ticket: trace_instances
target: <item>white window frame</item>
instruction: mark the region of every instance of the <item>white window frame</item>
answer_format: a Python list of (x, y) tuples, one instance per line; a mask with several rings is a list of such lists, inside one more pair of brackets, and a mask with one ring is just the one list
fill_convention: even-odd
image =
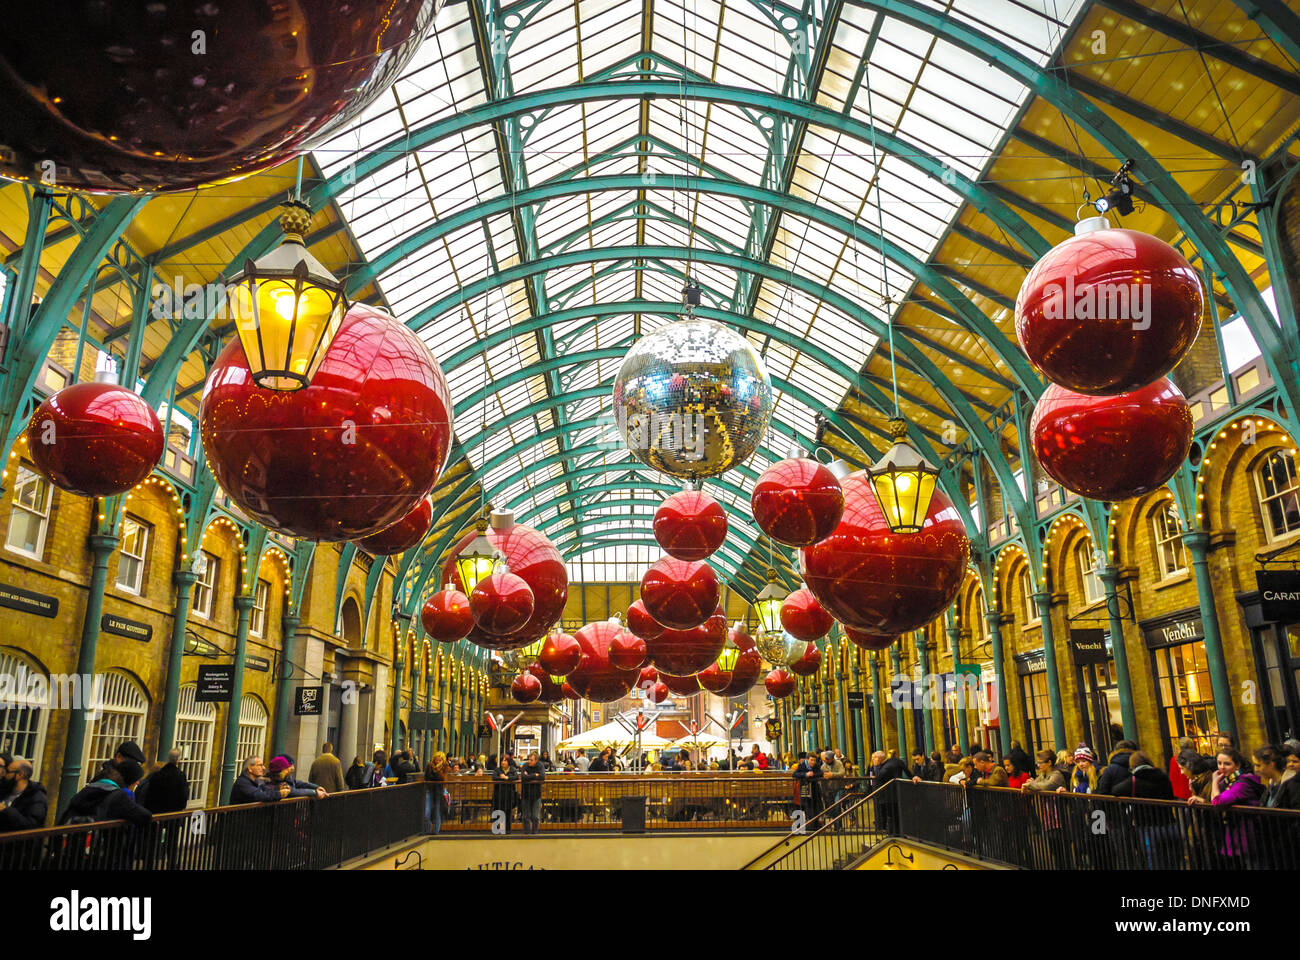
[(1030, 627), (1041, 624), (1041, 617), (1038, 612), (1037, 607), (1033, 599), (1034, 589), (1034, 578), (1027, 562), (1020, 566), (1018, 574), (1023, 597), (1025, 618), (1023, 626)]
[(258, 579), (254, 589), (254, 601), (250, 616), (250, 635), (264, 638), (266, 634), (267, 618), (267, 610), (269, 602), (270, 586), (269, 580)]
[[(5, 705), (0, 706), (0, 747), (31, 762), (33, 769), (33, 779), (39, 782), (49, 720), (48, 686), (45, 700), (28, 694), (41, 692), (28, 682), (16, 683)], [(22, 650), (11, 647), (0, 647), (0, 671), (17, 680), (37, 676), (44, 677), (48, 685), (48, 677), (35, 661)], [(21, 742), (28, 742), (30, 747), (19, 747)]]
[(1089, 606), (1102, 602), (1105, 598), (1104, 588), (1096, 571), (1096, 559), (1090, 543), (1086, 538), (1078, 542), (1074, 548), (1075, 560), (1082, 585), (1085, 602)]
[(201, 554), (206, 558), (206, 568), (195, 582), (193, 603), (191, 611), (192, 615), (200, 619), (207, 620), (212, 619), (219, 579), (220, 559), (204, 549)]
[(241, 699), (237, 737), (236, 760), (238, 768), (242, 769), (243, 761), (252, 756), (261, 756), (265, 761), (266, 737), (268, 722), (268, 714), (264, 705), (255, 695), (245, 693)]
[(83, 779), (94, 776), (107, 760), (111, 759), (117, 746), (128, 739), (143, 743), (147, 727), (149, 703), (145, 690), (132, 676), (120, 670), (108, 670), (102, 675), (102, 681), (96, 684), (99, 688), (92, 693), (93, 720), (87, 728), (82, 760)]
[[(38, 561), (43, 561), (44, 548), (48, 531), (52, 500), (53, 485), (38, 473), (25, 465), (20, 465), (11, 496), (11, 512), (6, 537), (6, 549), (11, 552)], [(30, 551), (21, 545), (15, 545), (13, 541), (14, 519), (20, 512), (24, 516), (34, 516), (39, 518), (39, 533), (36, 539), (36, 551)], [(37, 509), (20, 502), (20, 491), (31, 482), (44, 487), (44, 499), (43, 508)]]
[[(128, 514), (124, 519), (122, 535), (119, 550), (119, 558), (116, 585), (118, 589), (137, 596), (142, 595), (144, 589), (145, 573), (152, 532), (152, 525)], [(128, 547), (129, 538), (128, 531), (133, 524), (141, 535), (138, 554), (129, 552)], [(138, 565), (134, 582), (123, 582), (123, 569), (128, 567), (127, 560), (135, 561)]]
[(190, 683), (181, 686), (177, 713), (173, 746), (182, 749), (182, 758), (178, 765), (187, 778), (189, 789), (187, 808), (200, 808), (206, 806), (216, 723), (216, 708), (211, 702), (196, 702), (197, 684)]
[[(1288, 540), (1300, 535), (1300, 526), (1279, 532), (1274, 529), (1269, 510), (1269, 504), (1274, 501), (1283, 500), (1289, 496), (1300, 496), (1300, 467), (1293, 456), (1285, 449), (1278, 448), (1265, 455), (1252, 471), (1254, 479), (1257, 501), (1261, 516), (1263, 531), (1268, 542), (1278, 542)], [(1275, 458), (1279, 458), (1289, 465), (1292, 478), (1291, 484), (1272, 495), (1267, 494), (1263, 475)]]
[(1159, 580), (1164, 581), (1181, 578), (1188, 573), (1185, 549), (1182, 542), (1183, 533), (1181, 521), (1175, 505), (1171, 502), (1166, 502), (1155, 509), (1151, 515), (1153, 538), (1159, 571)]

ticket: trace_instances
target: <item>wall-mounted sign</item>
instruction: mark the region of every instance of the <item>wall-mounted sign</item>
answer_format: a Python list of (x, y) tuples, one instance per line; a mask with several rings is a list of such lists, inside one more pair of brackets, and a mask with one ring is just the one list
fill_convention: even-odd
[(265, 672), (269, 671), (270, 665), (270, 661), (265, 658), (256, 656), (246, 655), (245, 660), (245, 667), (250, 670)]
[(1103, 628), (1071, 628), (1069, 637), (1072, 662), (1077, 666), (1093, 664), (1105, 664), (1109, 658), (1106, 642), (1108, 632)]
[(1265, 619), (1285, 624), (1300, 622), (1300, 570), (1256, 570), (1256, 577), (1260, 593), (1260, 604), (1262, 613)]
[(301, 686), (295, 688), (295, 699), (294, 716), (319, 716), (322, 712), (322, 686)]
[(861, 710), (865, 709), (865, 693), (861, 692), (849, 691), (846, 695), (848, 709), (853, 710)]
[(234, 667), (230, 665), (200, 665), (198, 669), (196, 697), (196, 702), (223, 702), (228, 703), (232, 700), (234, 681)]
[(1040, 649), (1017, 655), (1014, 659), (1018, 675), (1022, 676), (1045, 671), (1046, 667), (1044, 649)]
[(101, 632), (124, 636), (147, 643), (152, 637), (152, 626), (149, 624), (109, 614), (104, 614), (101, 619)]
[(955, 674), (961, 674), (975, 677), (977, 682), (982, 673), (981, 665), (977, 663), (964, 663), (958, 662), (955, 666)]
[(35, 614), (43, 617), (52, 618), (57, 615), (59, 602), (57, 598), (12, 586), (6, 585), (0, 585), (0, 606)]
[(819, 703), (810, 703), (804, 706), (803, 716), (805, 720), (819, 720), (821, 715)]

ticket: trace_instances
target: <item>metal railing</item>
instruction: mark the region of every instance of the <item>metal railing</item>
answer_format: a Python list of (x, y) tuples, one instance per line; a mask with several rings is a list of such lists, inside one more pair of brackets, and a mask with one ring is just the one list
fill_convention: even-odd
[(873, 798), (887, 787), (870, 795), (858, 792), (845, 795), (837, 804), (826, 809), (821, 816), (808, 821), (816, 827), (807, 834), (792, 834), (750, 861), (742, 869), (784, 870), (803, 869), (842, 869), (886, 837), (880, 827)]

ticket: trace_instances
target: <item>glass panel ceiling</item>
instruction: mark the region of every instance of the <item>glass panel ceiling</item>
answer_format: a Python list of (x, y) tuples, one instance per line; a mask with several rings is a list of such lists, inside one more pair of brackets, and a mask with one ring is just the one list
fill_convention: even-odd
[[(849, 4), (827, 21), (824, 3), (812, 4), (811, 57), (801, 61), (782, 28), (798, 8), (756, 0), (677, 2), (670, 0), (524, 0), (506, 5), (470, 0), (445, 5), (427, 42), (394, 87), (352, 127), (315, 151), (325, 175), (336, 175), (383, 146), (390, 163), (349, 187), (337, 202), (364, 255), (372, 262), (441, 220), (520, 189), (574, 182), (576, 191), (448, 230), (378, 273), (378, 285), (400, 319), (419, 323), (420, 334), (443, 363), (493, 334), (499, 342), (446, 370), (457, 412), (457, 434), (496, 503), (510, 503), (568, 546), (629, 524), (572, 509), (582, 490), (628, 474), (628, 490), (593, 494), (593, 502), (637, 499), (651, 509), (662, 493), (633, 483), (670, 480), (635, 464), (617, 442), (607, 395), (565, 402), (562, 395), (610, 383), (625, 347), (673, 317), (644, 311), (645, 302), (676, 302), (688, 272), (705, 287), (705, 305), (780, 332), (749, 331), (773, 378), (799, 388), (799, 398), (778, 387), (775, 427), (748, 468), (723, 478), (743, 492), (709, 486), (723, 503), (734, 506), (732, 552), (743, 557), (757, 532), (740, 515), (752, 478), (785, 450), (791, 432), (810, 443), (818, 414), (840, 407), (879, 339), (875, 331), (789, 279), (824, 287), (885, 322), (918, 278), (884, 253), (880, 237), (917, 261), (926, 262), (959, 210), (961, 196), (941, 180), (918, 172), (916, 155), (927, 155), (977, 180), (1026, 100), (1027, 90), (989, 64), (900, 20)], [(688, 73), (737, 90), (802, 99), (876, 129), (876, 137), (855, 137), (824, 123), (799, 124), (772, 110), (666, 96), (562, 104), (463, 131), (410, 151), (401, 142), (430, 123), (505, 97), (597, 82), (609, 74), (673, 81)], [(925, 0), (1045, 65), (1078, 12), (1082, 0)], [(771, 208), (759, 198), (678, 189), (687, 176), (785, 194), (857, 224), (855, 237), (817, 217)], [(621, 551), (603, 545), (585, 556), (612, 579), (636, 579), (658, 551), (632, 545)], [(697, 253), (762, 258), (775, 274), (753, 279), (733, 265), (693, 260)], [(539, 261), (546, 269), (487, 290), (464, 288), (504, 270)], [(526, 377), (519, 371), (558, 357), (576, 361)], [(636, 182), (585, 189), (595, 177), (636, 177)], [(547, 482), (603, 463), (614, 473), (571, 474), (568, 483)], [(786, 138), (799, 149), (787, 159), (770, 146)], [(800, 63), (825, 63), (811, 85)], [(569, 432), (565, 424), (604, 420)], [(620, 351), (610, 357), (580, 358), (604, 350)], [(537, 413), (504, 422), (528, 406)], [(880, 141), (908, 146), (893, 154)]]

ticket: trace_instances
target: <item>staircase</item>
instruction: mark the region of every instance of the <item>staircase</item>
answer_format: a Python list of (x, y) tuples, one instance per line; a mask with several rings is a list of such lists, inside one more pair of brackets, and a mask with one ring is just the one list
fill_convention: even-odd
[(858, 862), (889, 836), (881, 827), (876, 802), (883, 789), (870, 795), (848, 795), (810, 822), (811, 832), (789, 835), (748, 863), (743, 869), (758, 870), (845, 870)]

